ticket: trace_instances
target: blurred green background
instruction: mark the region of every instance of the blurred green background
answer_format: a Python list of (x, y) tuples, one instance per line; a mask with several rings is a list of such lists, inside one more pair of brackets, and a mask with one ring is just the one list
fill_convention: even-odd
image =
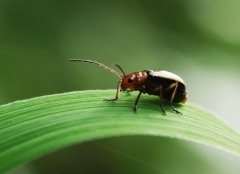
[[(196, 103), (216, 113), (236, 128), (240, 130), (240, 122), (238, 105), (240, 80), (239, 76), (240, 72), (240, 19), (240, 1), (217, 0), (213, 1), (205, 0), (198, 1), (186, 0), (137, 0), (128, 1), (92, 0), (64, 0), (58, 1), (0, 0), (0, 104), (43, 95), (79, 90), (116, 88), (117, 78), (108, 72), (89, 64), (68, 63), (69, 58), (81, 58), (92, 59), (110, 65), (117, 63), (121, 65), (126, 72), (148, 69), (164, 69), (180, 75), (186, 82), (188, 89), (190, 102)], [(48, 173), (164, 173), (197, 173), (202, 174), (225, 173), (238, 174), (240, 170), (239, 164), (240, 160), (236, 157), (221, 151), (200, 145), (165, 138), (145, 137), (120, 137), (97, 141), (77, 145), (49, 155), (12, 171), (12, 173), (27, 173), (31, 174)]]

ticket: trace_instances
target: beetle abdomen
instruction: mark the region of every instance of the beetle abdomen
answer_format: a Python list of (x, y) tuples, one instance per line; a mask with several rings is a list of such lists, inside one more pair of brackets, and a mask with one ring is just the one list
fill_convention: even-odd
[(160, 94), (160, 85), (163, 89), (163, 97), (164, 99), (169, 101), (171, 98), (174, 88), (174, 87), (177, 82), (178, 86), (177, 89), (173, 102), (182, 102), (186, 101), (187, 97), (186, 96), (186, 89), (185, 85), (181, 82), (173, 80), (174, 79), (169, 79), (156, 76), (153, 76), (149, 74), (144, 84), (146, 89), (143, 91), (151, 95), (155, 95), (159, 96)]
[[(187, 95), (185, 85), (181, 84), (183, 83), (178, 83), (177, 91), (176, 92), (173, 102), (177, 102), (176, 103), (180, 102), (185, 103), (187, 100)], [(163, 98), (169, 101), (172, 95), (174, 89), (173, 88), (169, 90), (166, 90), (165, 88)]]

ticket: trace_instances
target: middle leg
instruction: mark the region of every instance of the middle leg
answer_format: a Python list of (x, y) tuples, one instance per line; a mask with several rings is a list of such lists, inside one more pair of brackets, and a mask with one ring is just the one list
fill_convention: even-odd
[(163, 115), (166, 115), (166, 113), (164, 109), (163, 108), (163, 91), (164, 93), (163, 89), (164, 90), (162, 86), (160, 86), (160, 107), (163, 113)]
[(133, 111), (136, 112), (137, 112), (137, 105), (140, 97), (142, 93), (142, 91), (140, 91), (136, 99), (133, 107)]
[(141, 88), (142, 89), (138, 91), (140, 91), (136, 99), (133, 107), (133, 111), (136, 112), (137, 112), (137, 105), (140, 97), (142, 93), (145, 89), (145, 88), (144, 84)]

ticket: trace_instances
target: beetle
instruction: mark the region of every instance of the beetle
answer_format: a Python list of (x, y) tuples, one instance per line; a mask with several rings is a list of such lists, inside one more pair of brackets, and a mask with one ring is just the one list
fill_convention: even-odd
[(105, 99), (108, 101), (114, 101), (118, 100), (120, 95), (120, 91), (125, 91), (129, 92), (134, 91), (140, 91), (135, 101), (133, 108), (134, 112), (137, 112), (137, 105), (140, 97), (142, 93), (146, 93), (150, 95), (155, 95), (160, 97), (160, 101), (159, 104), (163, 114), (166, 115), (166, 113), (163, 107), (163, 100), (166, 100), (173, 111), (181, 116), (182, 113), (177, 110), (173, 105), (175, 103), (187, 103), (187, 93), (185, 83), (182, 78), (175, 74), (167, 71), (159, 70), (161, 71), (153, 70), (146, 70), (135, 72), (126, 75), (120, 65), (116, 64), (115, 65), (121, 72), (121, 73), (103, 64), (96, 61), (91, 60), (75, 59), (70, 59), (70, 61), (75, 62), (85, 62), (95, 64), (111, 72), (119, 77), (120, 79), (118, 82), (116, 96), (112, 99)]

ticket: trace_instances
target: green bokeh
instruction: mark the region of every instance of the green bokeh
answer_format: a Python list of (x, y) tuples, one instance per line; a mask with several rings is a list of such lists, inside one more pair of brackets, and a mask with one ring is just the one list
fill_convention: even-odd
[[(57, 168), (62, 173), (104, 173), (108, 174), (115, 173), (113, 174), (130, 173), (146, 173), (157, 174), (161, 173), (168, 174), (172, 173), (179, 174), (193, 173), (197, 174), (208, 173), (213, 173), (218, 171), (216, 166), (211, 166), (208, 161), (202, 156), (197, 155), (193, 148), (189, 147), (186, 142), (181, 142), (167, 138), (158, 139), (160, 138), (138, 136), (132, 137), (123, 137), (107, 139), (104, 140), (86, 143), (62, 150), (61, 153), (54, 153), (46, 157), (39, 161), (33, 163), (38, 171), (41, 173), (55, 173)], [(67, 162), (65, 159), (72, 159)]]

